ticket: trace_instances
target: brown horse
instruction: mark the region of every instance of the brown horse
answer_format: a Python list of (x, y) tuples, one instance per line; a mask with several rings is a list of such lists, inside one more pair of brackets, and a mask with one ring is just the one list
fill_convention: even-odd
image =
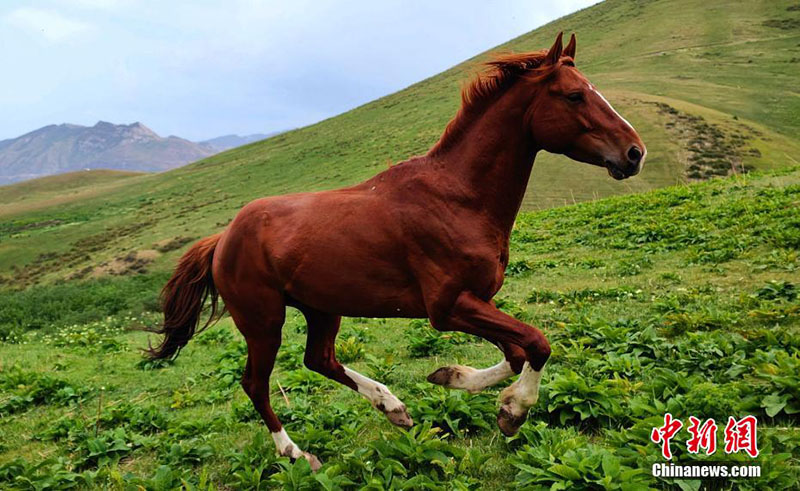
[(638, 135), (575, 67), (575, 36), (563, 49), (561, 33), (548, 51), (500, 56), (489, 62), (489, 70), (464, 89), (462, 107), (429, 153), (394, 166), (359, 185), (337, 190), (262, 198), (247, 204), (224, 231), (196, 243), (181, 259), (174, 275), (164, 289), (164, 326), (155, 331), (165, 336), (160, 345), (149, 353), (154, 358), (174, 357), (194, 334), (205, 300), (211, 296), (213, 320), (218, 294), (247, 342), (248, 356), (242, 386), (272, 433), (279, 454), (293, 458), (306, 457), (315, 469), (320, 462), (291, 441), (270, 406), (269, 379), (281, 341), (286, 306), (298, 308), (307, 320), (306, 366), (361, 393), (394, 424), (405, 427), (412, 425), (404, 404), (384, 386), (338, 363), (334, 343), (342, 316), (428, 318), (435, 330), (467, 332), (495, 343), (505, 355), (503, 363), (481, 370), (463, 366), (443, 367), (431, 374), (427, 380), (447, 387), (477, 391), (520, 373), (520, 378), (501, 393), (498, 425), (507, 436), (515, 434), (538, 397), (539, 381), (551, 347), (541, 331), (499, 311), (491, 300), (502, 285), (509, 256), (509, 238), (538, 151), (545, 150), (605, 168), (617, 180), (639, 173), (647, 151)]

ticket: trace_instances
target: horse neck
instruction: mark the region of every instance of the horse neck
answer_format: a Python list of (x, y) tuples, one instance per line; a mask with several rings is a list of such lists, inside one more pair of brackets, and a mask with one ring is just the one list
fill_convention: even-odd
[(470, 121), (464, 123), (454, 140), (443, 149), (435, 150), (434, 157), (442, 163), (440, 169), (450, 178), (456, 179), (460, 185), (453, 188), (453, 192), (462, 194), (461, 198), (472, 203), (505, 232), (509, 234), (521, 205), (530, 175), (537, 150), (531, 136), (531, 130), (526, 122), (526, 111), (534, 96), (523, 84), (515, 84), (486, 105), (484, 110), (473, 115), (463, 114), (458, 117), (473, 117)]

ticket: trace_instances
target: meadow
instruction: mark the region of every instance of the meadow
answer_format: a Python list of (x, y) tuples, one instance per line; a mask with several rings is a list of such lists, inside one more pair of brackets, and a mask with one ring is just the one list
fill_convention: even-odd
[(245, 203), (262, 196), (334, 188), (359, 182), (395, 163), (425, 152), (435, 143), (460, 105), (460, 87), (476, 73), (492, 52), (537, 50), (549, 47), (558, 31), (578, 34), (577, 66), (640, 132), (648, 147), (647, 171), (625, 182), (612, 181), (604, 170), (570, 162), (564, 157), (541, 153), (537, 158), (523, 207), (532, 211), (751, 170), (767, 170), (796, 164), (800, 149), (800, 99), (796, 96), (798, 61), (800, 57), (800, 13), (794, 0), (735, 2), (724, 0), (608, 0), (550, 23), (407, 88), (327, 120), (220, 154), (171, 172), (136, 176), (107, 174), (93, 182), (80, 185), (80, 173), (69, 179), (54, 177), (0, 189), (0, 284), (15, 288), (90, 275), (97, 264), (117, 262), (133, 252), (146, 251), (153, 271), (170, 269), (177, 253), (159, 255), (154, 243), (179, 237), (199, 238), (219, 231)]
[(652, 478), (650, 465), (664, 460), (648, 436), (668, 412), (686, 421), (689, 415), (716, 419), (721, 428), (728, 416), (757, 415), (759, 455), (755, 460), (744, 454), (689, 455), (684, 431), (671, 445), (677, 462), (720, 461), (761, 464), (762, 478), (723, 482), (741, 489), (792, 489), (800, 479), (800, 293), (798, 287), (800, 260), (800, 170), (792, 169), (719, 179), (520, 215), (512, 237), (511, 264), (497, 302), (506, 312), (544, 329), (554, 348), (545, 372), (540, 399), (517, 437), (504, 438), (495, 425), (500, 386), (475, 395), (427, 384), (425, 375), (451, 362), (488, 367), (502, 356), (493, 346), (462, 334), (438, 333), (421, 320), (347, 319), (337, 342), (340, 360), (389, 386), (406, 404), (417, 425), (408, 432), (392, 426), (356, 394), (302, 367), (305, 324), (300, 314), (290, 309), (272, 386), (274, 406), (294, 441), (322, 458), (325, 467), (313, 474), (306, 462), (277, 458), (268, 432), (237, 383), (245, 361), (244, 343), (228, 318), (194, 339), (174, 363), (145, 362), (138, 350), (147, 345), (147, 335), (134, 329), (159, 322), (157, 292), (167, 275), (163, 272), (86, 279), (5, 292), (0, 310), (0, 487), (14, 489), (108, 488), (113, 489), (505, 489), (699, 489), (701, 481)]
[[(557, 20), (421, 82), (343, 114), (164, 173), (78, 172), (0, 188), (0, 489), (604, 489), (700, 489), (702, 485), (746, 489), (792, 489), (800, 479), (800, 171), (800, 100), (797, 96), (797, 67), (800, 60), (800, 6), (794, 1), (609, 0)], [(361, 397), (301, 366), (306, 327), (299, 313), (290, 309), (272, 385), (272, 403), (295, 442), (320, 457), (325, 467), (313, 474), (306, 462), (277, 458), (268, 432), (238, 384), (245, 361), (244, 342), (228, 317), (194, 339), (176, 361), (153, 363), (141, 357), (149, 336), (140, 330), (160, 322), (158, 293), (182, 252), (195, 240), (222, 230), (243, 205), (257, 197), (351, 185), (432, 146), (460, 105), (459, 88), (494, 51), (543, 49), (559, 31), (578, 33), (577, 66), (637, 129), (648, 146), (647, 165), (638, 177), (617, 183), (602, 170), (540, 153), (513, 233), (506, 282), (496, 299), (501, 309), (544, 330), (553, 347), (538, 402), (518, 435), (506, 439), (496, 425), (498, 387), (473, 395), (428, 384), (424, 378), (438, 367), (458, 363), (484, 368), (502, 358), (496, 347), (462, 334), (436, 332), (424, 320), (346, 319), (337, 342), (339, 360), (387, 385), (407, 406), (417, 425), (408, 432), (392, 426)], [(687, 423), (688, 417), (714, 418), (720, 427), (715, 455), (689, 454), (685, 427), (673, 441), (674, 461), (760, 463), (762, 478), (708, 482), (653, 478), (649, 468), (663, 459), (649, 435), (668, 412)], [(722, 433), (727, 417), (757, 416), (759, 457), (722, 452)]]

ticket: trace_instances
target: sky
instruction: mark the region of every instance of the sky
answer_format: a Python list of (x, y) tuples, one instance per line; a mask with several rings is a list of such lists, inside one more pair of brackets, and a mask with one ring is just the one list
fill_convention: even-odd
[(163, 136), (175, 135), (197, 141), (221, 135), (263, 133), (301, 127), (335, 115), (412, 84), (559, 17), (592, 4), (598, 0), (419, 1), (415, 0), (326, 0), (256, 1), (42, 0), (36, 1), (0, 1), (0, 66), (5, 67), (0, 82), (0, 139), (12, 138), (49, 124), (69, 123), (91, 125), (102, 119), (118, 124), (139, 121)]

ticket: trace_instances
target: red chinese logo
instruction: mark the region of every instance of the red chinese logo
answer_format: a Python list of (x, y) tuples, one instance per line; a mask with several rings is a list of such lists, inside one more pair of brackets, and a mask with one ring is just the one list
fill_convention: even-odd
[(744, 450), (753, 458), (757, 457), (759, 453), (757, 446), (757, 420), (755, 416), (747, 416), (737, 421), (732, 417), (730, 417), (724, 431), (725, 435), (725, 453), (735, 453)]
[[(725, 444), (724, 449), (727, 454), (744, 451), (752, 458), (758, 457), (759, 451), (757, 445), (757, 420), (755, 416), (746, 416), (739, 420), (729, 417), (724, 433)], [(701, 420), (691, 415), (689, 419), (690, 424), (687, 429), (691, 436), (686, 443), (687, 451), (692, 454), (697, 454), (703, 449), (707, 455), (715, 454), (717, 447), (716, 436), (718, 427), (714, 419), (708, 419), (701, 424)], [(666, 413), (664, 417), (664, 425), (660, 427), (653, 427), (650, 439), (657, 444), (661, 444), (661, 451), (664, 458), (668, 460), (672, 458), (670, 444), (672, 439), (684, 425), (681, 421), (672, 417), (671, 413)]]
[(687, 449), (689, 453), (697, 454), (701, 448), (704, 449), (707, 455), (712, 455), (716, 450), (716, 438), (717, 426), (714, 419), (708, 419), (700, 427), (700, 420), (693, 416), (689, 416), (690, 424), (687, 430), (692, 436), (687, 442)]
[(665, 459), (671, 459), (672, 455), (670, 447), (670, 441), (681, 428), (683, 424), (680, 420), (674, 419), (670, 413), (666, 413), (664, 417), (664, 424), (662, 427), (654, 428), (651, 433), (651, 440), (655, 443), (661, 443), (662, 449), (662, 454)]

